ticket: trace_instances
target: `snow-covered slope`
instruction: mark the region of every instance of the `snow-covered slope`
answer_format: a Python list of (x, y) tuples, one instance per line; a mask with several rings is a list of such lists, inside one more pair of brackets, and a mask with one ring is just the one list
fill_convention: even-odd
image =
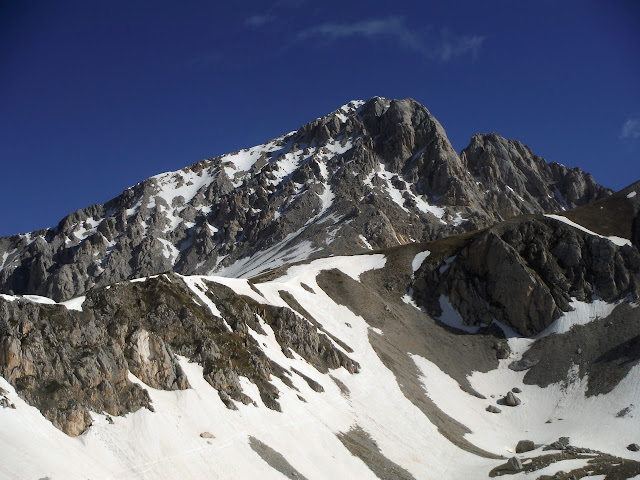
[[(588, 379), (574, 366), (563, 380), (543, 386), (527, 381), (527, 370), (510, 369), (540, 340), (512, 336), (507, 341), (512, 354), (502, 360), (496, 353), (496, 335), (488, 332), (471, 335), (444, 325), (402, 300), (421, 265), (431, 254), (417, 245), (375, 254), (319, 259), (255, 281), (217, 277), (164, 276), (104, 288), (59, 308), (41, 299), (3, 296), (0, 305), (55, 309), (62, 314), (101, 317), (99, 297), (115, 291), (109, 303), (123, 303), (130, 288), (155, 318), (172, 303), (153, 309), (146, 292), (182, 285), (183, 301), (201, 305), (211, 321), (224, 321), (225, 328), (238, 336), (246, 327), (245, 345), (255, 345), (272, 362), (288, 373), (282, 377), (270, 375), (281, 411), (264, 403), (262, 388), (242, 374), (244, 366), (235, 363), (244, 400), (224, 400), (193, 355), (175, 357), (189, 385), (181, 390), (153, 388), (129, 371), (128, 380), (148, 391), (150, 406), (118, 416), (102, 411), (91, 411), (91, 425), (79, 436), (69, 437), (53, 426), (37, 409), (24, 402), (5, 378), (0, 383), (8, 408), (0, 408), (2, 461), (0, 468), (2, 478), (221, 478), (380, 478), (384, 479), (485, 478), (514, 455), (522, 459), (525, 470), (513, 472), (515, 478), (536, 478), (539, 474), (579, 469), (595, 458), (604, 470), (622, 472), (621, 465), (638, 470), (637, 455), (625, 447), (639, 440), (640, 418), (634, 405), (640, 392), (640, 368), (636, 363), (607, 394), (588, 395)], [(294, 311), (327, 335), (332, 345), (359, 365), (357, 373), (341, 367), (324, 371), (299, 354), (310, 345), (287, 348), (276, 330), (281, 326), (268, 320), (267, 306)], [(559, 318), (541, 338), (572, 336), (568, 323), (587, 328), (595, 322), (618, 322), (621, 306), (600, 304), (588, 319), (575, 319), (581, 309)], [(561, 437), (569, 437), (571, 445), (595, 450), (588, 454), (557, 450), (543, 451), (541, 446), (552, 444)], [(255, 323), (238, 326), (238, 313), (244, 309), (236, 298), (256, 305)], [(522, 404), (512, 407), (501, 404), (503, 397), (514, 387)], [(536, 450), (515, 455), (516, 444), (523, 439), (533, 440)], [(627, 302), (624, 314), (640, 325), (640, 309)], [(164, 337), (170, 352), (179, 350), (173, 334)], [(39, 310), (40, 320), (52, 314), (50, 310)], [(502, 410), (497, 414), (486, 410), (490, 404)], [(152, 363), (154, 346), (145, 352)], [(549, 464), (529, 475), (526, 470)], [(31, 328), (42, 328), (35, 320)], [(26, 345), (21, 354), (29, 355)]]

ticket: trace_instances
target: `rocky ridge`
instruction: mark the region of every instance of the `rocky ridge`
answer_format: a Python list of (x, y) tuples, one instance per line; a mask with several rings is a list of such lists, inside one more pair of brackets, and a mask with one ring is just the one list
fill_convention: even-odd
[(439, 318), (442, 314), (441, 296), (447, 299), (468, 326), (486, 326), (496, 320), (522, 336), (531, 336), (541, 333), (565, 312), (572, 310), (571, 301), (590, 302), (596, 298), (612, 303), (622, 300), (637, 301), (640, 297), (640, 255), (637, 243), (632, 244), (636, 219), (640, 209), (634, 193), (640, 191), (640, 181), (603, 201), (565, 213), (567, 218), (584, 219), (595, 216), (607, 218), (601, 232), (612, 234), (607, 224), (615, 225), (615, 232), (625, 236), (616, 243), (596, 232), (588, 233), (560, 220), (565, 217), (522, 216), (503, 222), (485, 230), (461, 236), (457, 242), (453, 239), (447, 240), (451, 247), (429, 257), (417, 273), (413, 288), (415, 299), (432, 315)]
[(258, 147), (202, 161), (176, 172), (157, 175), (128, 189), (109, 202), (73, 212), (53, 228), (0, 239), (0, 292), (11, 294), (39, 294), (60, 301), (80, 295), (94, 286), (104, 286), (118, 281), (170, 271), (188, 274), (250, 275), (285, 263), (334, 254), (353, 253), (431, 239), (484, 227), (519, 214), (557, 212), (606, 197), (610, 192), (581, 170), (543, 161), (520, 142), (505, 139), (496, 134), (476, 135), (460, 156), (454, 151), (442, 127), (425, 107), (410, 99), (392, 100), (376, 97), (366, 102), (354, 101), (330, 114)]
[[(125, 282), (102, 288), (94, 288), (82, 299), (82, 307), (76, 310), (60, 305), (40, 304), (21, 297), (0, 296), (0, 375), (13, 385), (22, 398), (38, 408), (56, 427), (73, 436), (83, 433), (92, 423), (90, 412), (103, 412), (116, 417), (143, 407), (153, 410), (148, 393), (128, 378), (128, 371), (151, 388), (166, 390), (184, 390), (190, 386), (175, 356), (181, 355), (202, 365), (205, 380), (216, 389), (228, 408), (236, 409), (234, 402), (253, 403), (253, 399), (244, 393), (240, 381), (241, 376), (255, 383), (259, 389), (261, 401), (268, 407), (279, 411), (278, 390), (270, 381), (273, 374), (293, 388), (289, 376), (302, 374), (285, 369), (264, 355), (260, 343), (249, 334), (249, 330), (265, 335), (260, 323), (269, 325), (287, 356), (299, 355), (321, 372), (342, 367), (355, 374), (360, 366), (312, 324), (291, 309), (258, 303), (254, 299), (237, 294), (222, 284), (191, 280), (187, 283), (174, 273), (137, 282)], [(204, 305), (207, 297), (215, 312)]]

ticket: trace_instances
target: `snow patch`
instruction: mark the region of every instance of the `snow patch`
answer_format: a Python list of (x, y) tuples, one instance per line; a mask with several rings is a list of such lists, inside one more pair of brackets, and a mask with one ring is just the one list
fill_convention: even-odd
[(568, 332), (574, 325), (585, 325), (597, 319), (608, 317), (620, 302), (610, 303), (604, 301), (600, 299), (595, 299), (590, 303), (579, 301), (574, 299), (569, 303), (573, 310), (568, 312), (564, 312), (562, 316), (556, 320), (548, 327), (536, 336), (537, 339), (552, 334), (562, 334)]
[(554, 194), (556, 198), (560, 204), (563, 211), (568, 209), (568, 207), (567, 203), (565, 199), (558, 189), (556, 185), (554, 185), (553, 188)]
[(578, 224), (563, 216), (549, 214), (545, 214), (546, 217), (552, 218), (560, 221), (580, 230), (590, 234), (601, 238), (605, 238), (609, 240), (618, 246), (622, 246), (627, 245), (631, 246), (631, 242), (630, 240), (615, 236), (611, 236), (607, 237), (599, 234), (588, 229)]
[(35, 303), (46, 304), (52, 305), (58, 303), (53, 300), (47, 297), (36, 295), (23, 295), (22, 298), (23, 298), (30, 301)]
[(10, 252), (5, 252), (3, 253), (1, 262), (0, 267), (0, 271), (4, 269), (8, 264), (7, 263), (8, 258), (16, 253), (19, 250), (16, 248)]
[(471, 326), (465, 325), (461, 316), (454, 308), (451, 304), (448, 298), (444, 295), (440, 295), (439, 299), (439, 303), (442, 310), (442, 313), (438, 320), (448, 326), (470, 333), (476, 333), (481, 328), (477, 326)]
[(373, 250), (373, 248), (369, 242), (367, 240), (361, 233), (359, 236), (360, 241), (365, 245), (367, 249), (372, 250)]
[(439, 275), (442, 275), (449, 267), (451, 263), (455, 260), (456, 256), (455, 255), (450, 257), (445, 260), (445, 264), (440, 267), (439, 270)]
[(68, 310), (71, 310), (82, 311), (82, 304), (83, 304), (86, 297), (84, 296), (80, 296), (60, 303), (60, 304), (65, 306)]
[(182, 279), (187, 285), (196, 295), (200, 300), (204, 306), (207, 306), (213, 315), (219, 318), (223, 318), (221, 313), (213, 301), (207, 297), (205, 292), (209, 289), (202, 281), (207, 277), (195, 276), (185, 276), (179, 275)]
[(460, 212), (456, 212), (454, 217), (451, 221), (451, 222), (454, 226), (458, 226), (461, 225), (461, 224), (469, 221), (468, 219), (463, 218)]
[[(465, 425), (472, 432), (465, 435), (467, 440), (491, 452), (509, 457), (513, 456), (516, 442), (523, 437), (523, 433), (537, 444), (548, 444), (563, 436), (570, 436), (571, 444), (598, 450), (630, 459), (633, 454), (625, 449), (627, 445), (634, 442), (640, 429), (640, 416), (618, 418), (616, 414), (640, 396), (640, 365), (633, 366), (629, 373), (609, 394), (586, 397), (587, 377), (580, 379), (575, 375), (566, 382), (542, 388), (536, 385), (525, 384), (523, 380), (526, 373), (509, 370), (508, 365), (513, 359), (501, 360), (498, 368), (485, 373), (475, 372), (468, 377), (471, 388), (487, 398), (481, 399), (463, 391), (455, 380), (448, 376), (429, 360), (415, 355), (411, 356), (422, 373), (422, 381), (428, 395), (443, 412)], [(497, 406), (503, 411), (497, 415), (484, 411), (488, 405), (496, 405), (496, 401), (517, 385), (523, 392), (517, 394), (523, 403), (517, 407)], [(526, 452), (527, 457), (545, 452)]]
[(306, 265), (293, 266), (288, 269), (285, 275), (277, 279), (277, 282), (295, 281), (298, 277), (302, 276), (306, 278), (311, 277), (315, 278), (321, 271), (325, 270), (338, 269), (356, 281), (360, 280), (360, 275), (365, 272), (370, 270), (383, 268), (386, 263), (386, 257), (382, 254), (343, 256), (339, 256), (331, 257), (315, 260)]
[(162, 250), (162, 254), (166, 259), (170, 260), (172, 264), (174, 264), (180, 252), (172, 243), (165, 239), (159, 238), (157, 239), (165, 246)]
[(358, 110), (362, 105), (366, 102), (362, 100), (354, 100), (342, 106), (333, 113), (339, 118), (339, 120), (343, 123), (347, 121), (347, 115)]
[(414, 258), (412, 262), (412, 269), (414, 273), (418, 270), (424, 261), (430, 254), (431, 253), (429, 250), (425, 250), (425, 251), (418, 253)]
[[(411, 213), (409, 209), (405, 207), (405, 199), (413, 201), (418, 209), (424, 213), (429, 213), (437, 217), (443, 224), (447, 224), (442, 218), (445, 213), (444, 208), (438, 207), (430, 204), (425, 200), (424, 195), (417, 195), (412, 192), (406, 183), (395, 173), (388, 170), (385, 164), (381, 163), (377, 168), (370, 173), (364, 181), (364, 184), (369, 186), (370, 188), (375, 189), (372, 180), (374, 176), (378, 175), (385, 181), (384, 189), (389, 196), (391, 200), (406, 212)], [(405, 188), (400, 188), (393, 184), (395, 176), (399, 178), (394, 181), (398, 184), (403, 183)]]

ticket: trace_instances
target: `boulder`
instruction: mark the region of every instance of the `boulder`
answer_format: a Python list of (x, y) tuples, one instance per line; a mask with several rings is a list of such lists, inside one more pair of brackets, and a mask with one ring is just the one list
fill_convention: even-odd
[(523, 468), (521, 460), (519, 458), (514, 456), (509, 459), (507, 463), (507, 469), (511, 471), (519, 471)]
[(536, 447), (533, 441), (529, 440), (520, 440), (517, 445), (516, 448), (516, 453), (522, 453), (534, 450)]
[(538, 364), (538, 360), (534, 358), (524, 358), (519, 360), (512, 362), (508, 365), (508, 368), (515, 371), (522, 371), (527, 370), (533, 367)]
[(513, 407), (517, 406), (521, 404), (521, 400), (512, 392), (511, 391), (507, 393), (507, 394), (503, 399), (505, 405), (512, 407)]
[(546, 447), (542, 449), (546, 451), (549, 450), (560, 450), (564, 451), (568, 447), (570, 442), (569, 437), (560, 437), (557, 441), (550, 444)]

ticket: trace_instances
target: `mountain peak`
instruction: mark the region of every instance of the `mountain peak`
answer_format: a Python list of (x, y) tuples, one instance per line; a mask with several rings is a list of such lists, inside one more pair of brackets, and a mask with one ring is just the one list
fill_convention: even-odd
[(346, 116), (350, 114), (358, 111), (366, 102), (363, 100), (353, 100), (335, 110), (332, 114), (338, 115), (344, 117), (342, 121), (346, 121)]
[(229, 276), (250, 276), (279, 265), (334, 254), (349, 254), (427, 240), (491, 225), (497, 221), (523, 213), (552, 213), (605, 196), (608, 192), (581, 171), (547, 163), (518, 142), (507, 140), (495, 134), (475, 136), (459, 158), (440, 124), (423, 105), (410, 98), (395, 100), (376, 97), (349, 102), (331, 113), (264, 144), (195, 163), (178, 171), (156, 175), (130, 188), (107, 203), (80, 210), (63, 219), (56, 229), (0, 239), (0, 288), (1, 292), (38, 294), (61, 300), (76, 296), (95, 286), (172, 270), (184, 274), (221, 274)]

